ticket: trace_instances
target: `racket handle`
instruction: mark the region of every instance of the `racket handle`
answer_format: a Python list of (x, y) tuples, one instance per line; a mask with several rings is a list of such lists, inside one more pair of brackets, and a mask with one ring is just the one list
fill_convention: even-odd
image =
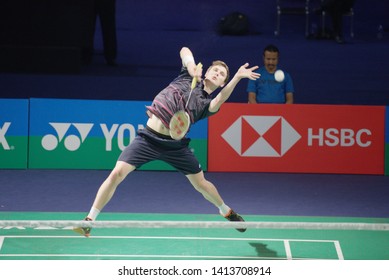
[[(196, 77), (193, 77), (191, 87), (191, 89), (194, 89), (196, 87), (197, 79)], [(197, 71), (197, 70), (202, 69), (202, 65), (203, 66), (201, 62), (199, 63), (198, 63), (196, 67), (196, 73)]]

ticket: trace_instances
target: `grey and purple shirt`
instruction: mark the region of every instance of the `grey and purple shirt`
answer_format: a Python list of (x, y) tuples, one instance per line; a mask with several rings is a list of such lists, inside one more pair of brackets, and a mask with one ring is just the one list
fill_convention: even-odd
[(216, 113), (208, 110), (212, 97), (207, 92), (203, 90), (203, 83), (201, 82), (197, 84), (193, 91), (186, 109), (185, 108), (191, 89), (192, 78), (185, 67), (183, 67), (178, 77), (177, 77), (165, 88), (160, 92), (157, 95), (154, 99), (151, 105), (146, 107), (150, 112), (158, 117), (167, 128), (169, 127), (170, 120), (175, 113), (181, 110), (185, 110), (189, 115), (192, 124), (200, 120), (208, 117)]

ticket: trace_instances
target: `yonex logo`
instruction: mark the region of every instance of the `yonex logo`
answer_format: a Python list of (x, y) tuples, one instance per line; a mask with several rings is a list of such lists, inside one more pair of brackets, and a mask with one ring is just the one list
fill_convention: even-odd
[(11, 124), (11, 122), (5, 122), (1, 128), (0, 126), (0, 143), (2, 146), (4, 150), (9, 150), (11, 149), (9, 145), (5, 136)]
[[(51, 122), (50, 125), (55, 129), (57, 136), (52, 134), (45, 135), (42, 139), (41, 144), (42, 142), (42, 147), (46, 150), (51, 151), (55, 149), (62, 140), (64, 140), (64, 145), (66, 149), (70, 151), (74, 151), (78, 150), (81, 145), (85, 140), (93, 126), (93, 123), (55, 123)], [(79, 136), (74, 134), (72, 134), (65, 136), (72, 125), (78, 132)]]
[(302, 137), (282, 116), (240, 116), (222, 135), (225, 141), (240, 155), (244, 157), (281, 157)]

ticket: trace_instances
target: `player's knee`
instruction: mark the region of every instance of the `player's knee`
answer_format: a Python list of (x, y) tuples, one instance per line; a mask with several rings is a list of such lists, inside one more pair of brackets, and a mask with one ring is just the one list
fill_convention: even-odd
[(124, 172), (119, 168), (114, 168), (116, 169), (113, 169), (110, 175), (110, 179), (114, 182), (117, 183), (119, 183), (124, 180), (125, 176)]

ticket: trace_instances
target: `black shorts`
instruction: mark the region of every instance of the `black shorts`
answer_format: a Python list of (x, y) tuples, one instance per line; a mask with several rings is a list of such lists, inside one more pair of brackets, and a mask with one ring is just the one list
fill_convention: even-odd
[(175, 140), (167, 136), (158, 133), (147, 127), (146, 129), (140, 129), (137, 136), (135, 138), (123, 151), (119, 157), (118, 161), (123, 161), (135, 166), (137, 168), (141, 167), (144, 164), (154, 160), (161, 160), (169, 164), (185, 175), (196, 174), (202, 171), (201, 165), (189, 147), (190, 138), (185, 138), (181, 140)]

